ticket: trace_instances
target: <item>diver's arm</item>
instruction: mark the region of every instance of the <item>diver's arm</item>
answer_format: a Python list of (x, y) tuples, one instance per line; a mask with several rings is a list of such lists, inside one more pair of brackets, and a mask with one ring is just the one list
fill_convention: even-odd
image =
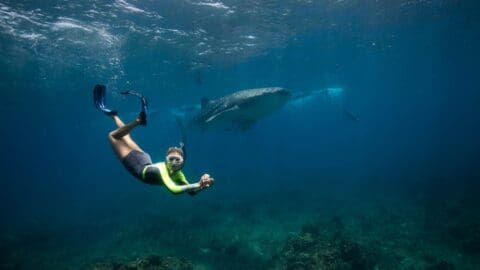
[(186, 192), (193, 191), (200, 189), (201, 187), (200, 183), (189, 184), (189, 183), (182, 185), (177, 185), (166, 172), (162, 172), (162, 170), (160, 170), (161, 176), (163, 182), (170, 192), (174, 194), (178, 194)]
[(180, 186), (191, 185), (198, 185), (198, 187), (187, 191), (189, 195), (193, 196), (197, 194), (201, 191), (205, 189), (210, 187), (214, 183), (214, 179), (209, 176), (211, 175), (207, 174), (203, 174), (199, 182), (194, 184), (189, 184), (184, 174), (180, 171), (178, 175), (178, 176), (177, 180), (185, 184)]
[(170, 192), (176, 195), (181, 193), (188, 192), (189, 194), (194, 191), (195, 195), (197, 191), (201, 189), (200, 184), (198, 183), (183, 185), (177, 185), (172, 181), (167, 181), (164, 181), (165, 186), (167, 187)]
[[(184, 184), (185, 185), (186, 185), (190, 184), (183, 173), (180, 170), (178, 180)], [(202, 188), (200, 186), (199, 188), (192, 190), (187, 191), (188, 194), (192, 196), (193, 196), (199, 193), (199, 192)]]

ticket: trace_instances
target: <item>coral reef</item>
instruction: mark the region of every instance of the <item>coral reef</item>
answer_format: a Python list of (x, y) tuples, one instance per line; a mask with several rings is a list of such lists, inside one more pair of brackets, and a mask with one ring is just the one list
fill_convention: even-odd
[(217, 237), (212, 237), (200, 251), (200, 258), (209, 264), (214, 269), (264, 269), (265, 258), (259, 252), (255, 247), (255, 242), (250, 241), (243, 236), (242, 237), (238, 236), (234, 237), (226, 235), (225, 234), (223, 238)]
[(461, 249), (464, 253), (472, 256), (476, 256), (480, 254), (480, 224), (473, 222), (459, 222), (459, 223), (452, 225), (448, 228), (448, 232), (450, 236), (460, 242)]
[(193, 264), (185, 259), (165, 256), (166, 257), (156, 256), (149, 256), (144, 258), (140, 258), (134, 261), (130, 262), (122, 263), (117, 262), (101, 263), (97, 263), (90, 269), (95, 270), (193, 270)]
[[(352, 269), (359, 270), (373, 269), (374, 265), (372, 260), (373, 256), (363, 247), (358, 244), (343, 237), (340, 231), (338, 231), (332, 235), (328, 235), (320, 230), (320, 224), (306, 224), (302, 229), (301, 233), (290, 238), (281, 250), (279, 254), (274, 257), (271, 262), (272, 266), (271, 269), (280, 270), (296, 270), (319, 269), (344, 270)], [(334, 220), (337, 226), (341, 224), (338, 220)]]
[(426, 270), (455, 270), (455, 267), (451, 263), (444, 261), (442, 261), (426, 268)]

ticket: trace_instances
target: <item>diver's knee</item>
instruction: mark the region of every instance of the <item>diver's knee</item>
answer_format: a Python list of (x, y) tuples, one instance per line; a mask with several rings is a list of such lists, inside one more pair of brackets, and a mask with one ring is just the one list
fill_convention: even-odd
[(117, 140), (119, 139), (115, 136), (115, 134), (116, 136), (115, 131), (111, 131), (110, 133), (109, 131), (108, 138), (110, 142), (118, 141)]

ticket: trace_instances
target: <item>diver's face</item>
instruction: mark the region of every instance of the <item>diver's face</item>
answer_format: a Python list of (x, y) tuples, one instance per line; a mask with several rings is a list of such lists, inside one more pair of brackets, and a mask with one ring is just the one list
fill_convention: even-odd
[(171, 166), (172, 170), (176, 171), (181, 169), (183, 167), (184, 161), (183, 156), (176, 152), (170, 152), (166, 157), (166, 162)]

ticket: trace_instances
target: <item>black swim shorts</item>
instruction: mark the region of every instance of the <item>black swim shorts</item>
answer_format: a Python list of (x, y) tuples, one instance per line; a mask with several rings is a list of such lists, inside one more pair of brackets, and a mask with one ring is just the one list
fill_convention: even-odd
[(143, 181), (142, 176), (142, 172), (145, 166), (153, 164), (150, 155), (147, 153), (136, 150), (132, 150), (122, 161), (122, 163), (129, 172), (135, 177), (142, 181)]

